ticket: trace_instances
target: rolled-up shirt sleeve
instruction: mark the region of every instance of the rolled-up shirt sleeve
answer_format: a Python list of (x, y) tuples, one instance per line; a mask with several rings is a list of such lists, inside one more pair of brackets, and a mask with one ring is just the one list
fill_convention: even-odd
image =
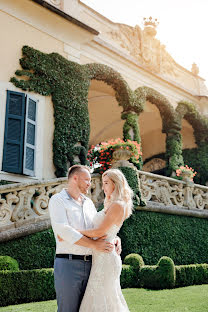
[(50, 199), (49, 204), (49, 212), (51, 220), (51, 223), (55, 236), (59, 235), (63, 240), (68, 242), (70, 245), (74, 244), (78, 241), (83, 237), (83, 235), (71, 226), (70, 227), (63, 201), (59, 196), (55, 195)]

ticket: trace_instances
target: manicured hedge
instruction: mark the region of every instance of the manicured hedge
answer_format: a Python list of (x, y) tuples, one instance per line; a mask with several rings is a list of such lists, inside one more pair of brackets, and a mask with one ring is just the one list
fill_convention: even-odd
[[(160, 289), (177, 287), (201, 284), (208, 284), (208, 264), (174, 266), (173, 260), (167, 257), (163, 257), (159, 260), (158, 264), (153, 266), (145, 265), (141, 256), (133, 254), (134, 255), (129, 255), (125, 258), (121, 274), (121, 288), (138, 287), (144, 287), (150, 289)], [(11, 271), (0, 271), (0, 306), (12, 305), (22, 303), (40, 301), (51, 300), (55, 298), (54, 282), (53, 269), (37, 269), (35, 270), (25, 270), (13, 272)]]
[(15, 271), (19, 271), (19, 266), (17, 261), (11, 257), (7, 256), (0, 256), (0, 271), (6, 271), (4, 270)]
[(208, 264), (195, 264), (191, 265), (188, 265), (176, 266), (176, 287), (188, 286), (193, 285), (208, 284)]
[(39, 270), (31, 270), (25, 271), (25, 270), (17, 272), (5, 271), (0, 272), (0, 289), (1, 287), (0, 296), (0, 306), (14, 305), (15, 304), (30, 302), (50, 300), (55, 299), (54, 280), (53, 273), (53, 269), (41, 269)]
[(53, 266), (55, 251), (55, 241), (52, 229), (50, 229), (23, 237), (21, 238), (15, 239), (11, 241), (5, 242), (0, 243), (0, 255), (5, 256), (5, 255), (10, 256), (14, 258), (18, 261), (20, 269), (23, 270), (27, 270), (45, 268), (52, 268)]
[[(196, 263), (206, 263), (208, 260), (208, 219), (204, 219), (191, 217), (172, 215), (143, 211), (134, 211), (133, 215), (125, 221), (119, 233), (122, 240), (122, 260), (127, 255), (133, 253), (141, 254), (146, 264), (155, 265), (160, 257), (167, 256), (173, 260), (176, 265)], [(49, 268), (53, 267), (54, 256), (55, 252), (55, 238), (51, 229), (7, 242), (0, 243), (0, 255), (6, 255), (15, 258), (18, 262), (21, 269)]]
[(156, 266), (146, 266), (142, 267), (138, 274), (140, 282), (140, 286), (144, 288), (155, 289), (159, 289), (174, 288), (176, 279), (175, 268), (174, 263), (171, 258), (166, 257), (162, 257)]
[(145, 262), (153, 266), (161, 256), (168, 256), (173, 260), (176, 265), (196, 263), (206, 263), (208, 260), (208, 219), (173, 215), (143, 211), (134, 211), (133, 215), (125, 221), (119, 233), (122, 241), (122, 260), (127, 255), (131, 253), (136, 253), (142, 256)]
[(158, 265), (144, 265), (143, 258), (137, 255), (141, 259), (136, 261), (136, 254), (131, 254), (125, 257), (121, 275), (121, 284), (122, 288), (133, 287), (141, 287), (151, 289), (164, 289), (177, 287), (181, 287), (193, 285), (208, 284), (208, 264), (193, 264), (187, 265), (175, 266), (173, 260), (168, 257), (161, 257), (157, 264)]

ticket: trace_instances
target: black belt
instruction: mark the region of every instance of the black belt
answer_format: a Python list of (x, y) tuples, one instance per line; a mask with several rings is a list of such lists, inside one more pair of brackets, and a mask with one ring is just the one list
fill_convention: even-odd
[(78, 260), (88, 261), (92, 261), (92, 255), (81, 255), (65, 254), (56, 254), (56, 258), (65, 258), (75, 260), (75, 259)]

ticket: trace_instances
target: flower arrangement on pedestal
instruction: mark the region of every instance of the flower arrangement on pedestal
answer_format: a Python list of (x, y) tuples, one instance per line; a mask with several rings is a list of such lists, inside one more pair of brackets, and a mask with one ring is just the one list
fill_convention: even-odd
[(176, 170), (176, 174), (177, 176), (183, 178), (181, 179), (187, 182), (190, 181), (193, 181), (194, 176), (198, 173), (192, 169), (194, 168), (188, 167), (186, 164), (185, 166), (181, 166)]
[(142, 161), (141, 157), (142, 153), (141, 150), (141, 146), (138, 142), (129, 140), (125, 141), (119, 138), (115, 139), (112, 139), (106, 142), (100, 142), (102, 143), (96, 145), (92, 145), (89, 151), (88, 152), (87, 158), (89, 162), (90, 167), (95, 171), (93, 172), (97, 172), (101, 174), (106, 170), (111, 167), (113, 160), (113, 153), (119, 149), (125, 151), (128, 158), (130, 162), (134, 164), (138, 167), (140, 167)]

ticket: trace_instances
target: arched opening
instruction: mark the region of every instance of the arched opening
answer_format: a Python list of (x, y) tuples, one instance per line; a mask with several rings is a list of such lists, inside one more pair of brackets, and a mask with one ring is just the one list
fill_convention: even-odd
[(165, 160), (161, 158), (160, 154), (165, 154), (166, 148), (166, 134), (162, 132), (162, 120), (159, 109), (158, 110), (157, 106), (148, 101), (147, 100), (143, 112), (139, 116), (139, 121), (141, 138), (143, 158), (144, 165), (143, 170), (147, 171), (156, 172), (160, 170), (165, 167)]
[(124, 109), (120, 106), (119, 106), (115, 96), (115, 90), (104, 82), (96, 80), (91, 80), (91, 82), (88, 94), (88, 106), (90, 121), (90, 139), (89, 144), (94, 145), (101, 142), (112, 138), (123, 137), (123, 128), (124, 122), (121, 118), (121, 114)]
[(183, 119), (182, 120), (182, 127), (181, 131), (182, 139), (182, 148), (183, 150), (186, 149), (196, 148), (197, 146), (195, 142), (194, 131), (193, 127), (192, 126), (187, 120)]

